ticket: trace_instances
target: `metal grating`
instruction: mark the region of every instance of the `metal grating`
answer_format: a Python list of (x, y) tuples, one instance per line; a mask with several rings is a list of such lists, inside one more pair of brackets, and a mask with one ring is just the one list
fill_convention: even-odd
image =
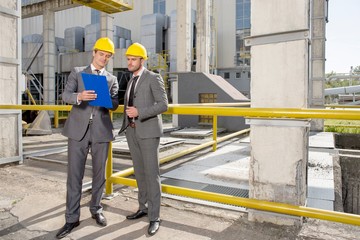
[(203, 191), (212, 192), (216, 193), (229, 195), (239, 197), (245, 198), (249, 198), (249, 190), (223, 186), (215, 185), (207, 185), (205, 188), (201, 189)]
[(165, 179), (161, 181), (161, 182), (165, 184), (170, 185), (198, 190), (216, 193), (228, 195), (245, 198), (249, 198), (249, 190), (245, 189), (236, 188), (217, 185), (188, 181), (176, 179)]

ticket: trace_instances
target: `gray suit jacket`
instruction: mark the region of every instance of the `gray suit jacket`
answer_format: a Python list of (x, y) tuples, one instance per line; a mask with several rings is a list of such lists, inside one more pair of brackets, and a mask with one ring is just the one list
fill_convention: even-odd
[[(160, 75), (145, 69), (140, 78), (135, 89), (134, 96), (134, 106), (138, 109), (139, 116), (135, 119), (136, 131), (137, 136), (141, 138), (150, 138), (159, 137), (163, 134), (162, 127), (162, 120), (161, 113), (167, 111), (168, 107), (168, 102), (167, 95), (165, 89), (163, 80)], [(128, 123), (128, 119), (125, 112), (124, 114), (124, 118), (122, 127), (119, 134), (126, 129)], [(130, 91), (129, 85), (130, 87), (132, 82), (133, 81), (129, 81), (125, 95), (124, 100), (124, 105), (126, 110), (128, 91)]]
[[(114, 136), (112, 131), (113, 127), (109, 112), (109, 109), (102, 107), (94, 107), (89, 105), (88, 101), (82, 101), (78, 106), (77, 101), (77, 94), (82, 91), (85, 90), (81, 74), (83, 72), (92, 74), (90, 65), (85, 67), (77, 67), (72, 70), (68, 78), (62, 97), (63, 101), (73, 105), (72, 109), (65, 124), (62, 134), (69, 138), (79, 141), (83, 138), (86, 132), (88, 125), (91, 113), (93, 113), (93, 136), (96, 142), (109, 142), (113, 140)], [(118, 85), (117, 78), (105, 70), (104, 74), (106, 77), (109, 90), (113, 106), (111, 110), (116, 110), (119, 104), (118, 101)]]

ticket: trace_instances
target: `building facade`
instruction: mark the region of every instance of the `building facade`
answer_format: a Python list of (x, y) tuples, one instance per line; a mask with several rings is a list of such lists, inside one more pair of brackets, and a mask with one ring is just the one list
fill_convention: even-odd
[[(148, 67), (164, 74), (168, 72), (177, 72), (176, 65), (176, 38), (177, 0), (157, 0), (149, 1), (133, 0), (133, 10), (111, 14), (113, 18), (113, 38), (117, 52), (121, 55), (114, 59), (114, 72), (120, 80), (127, 79), (125, 59), (121, 57), (125, 49), (133, 42), (141, 42), (148, 50), (149, 58)], [(212, 0), (212, 7), (210, 11), (211, 24), (210, 72), (222, 77), (247, 97), (250, 97), (250, 49), (244, 45), (244, 38), (250, 35), (250, 0), (228, 0), (225, 5), (222, 0)], [(100, 37), (100, 12), (85, 6), (81, 6), (55, 12), (56, 60), (57, 85), (61, 86), (61, 81), (71, 68), (71, 63), (78, 65), (88, 60), (88, 54), (97, 38)], [(22, 19), (23, 59), (25, 63), (30, 63), (41, 43), (41, 36), (43, 32), (43, 15)], [(196, 57), (196, 20), (197, 8), (202, 6), (195, 0), (191, 0), (191, 24), (192, 28), (191, 39), (192, 55), (192, 71), (195, 71)], [(42, 81), (42, 63), (41, 59), (42, 49), (31, 67), (34, 74)], [(76, 58), (85, 57), (84, 61), (65, 61), (69, 55), (80, 55)], [(34, 1), (22, 0), (23, 6), (34, 4)], [(169, 78), (165, 75), (164, 79)]]

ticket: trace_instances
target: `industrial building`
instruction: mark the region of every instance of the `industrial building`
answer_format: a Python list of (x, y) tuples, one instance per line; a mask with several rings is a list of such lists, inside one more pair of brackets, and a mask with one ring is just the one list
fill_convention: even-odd
[[(245, 47), (244, 38), (250, 34), (250, 1), (234, 1), (225, 5), (218, 1), (214, 1), (203, 9), (210, 12), (203, 13), (196, 10), (197, 6), (196, 1), (191, 1), (188, 24), (191, 29), (189, 36), (190, 57), (189, 62), (190, 71), (196, 71), (196, 63), (199, 59), (196, 52), (198, 41), (203, 42), (201, 39), (197, 39), (197, 31), (206, 31), (206, 49), (208, 65), (206, 72), (221, 76), (246, 96), (250, 98), (250, 47)], [(149, 55), (148, 68), (161, 72), (169, 82), (176, 77), (168, 73), (179, 72), (176, 64), (177, 54), (177, 10), (176, 1), (148, 1), (144, 2), (134, 1), (132, 10), (111, 14), (111, 23), (107, 27), (119, 52), (113, 62), (113, 72), (122, 80), (126, 67), (123, 56), (124, 50), (133, 42), (139, 41), (148, 49)], [(55, 74), (56, 87), (61, 91), (61, 82), (74, 65), (86, 64), (88, 59), (84, 52), (90, 52), (95, 40), (101, 35), (100, 24), (100, 11), (86, 6), (80, 6), (69, 9), (54, 12), (52, 29), (55, 36), (54, 48)], [(43, 84), (43, 49), (36, 55), (43, 41), (43, 33), (48, 23), (42, 11), (22, 15), (22, 58), (24, 63), (23, 70), (29, 69), (29, 74), (34, 74)], [(204, 20), (210, 28), (201, 27), (196, 23), (199, 14), (207, 14), (208, 18)], [(23, 1), (23, 8), (33, 9), (35, 5), (40, 5), (42, 1)], [(45, 102), (54, 102), (45, 98)], [(55, 101), (59, 100), (58, 96), (55, 96)], [(36, 91), (32, 90), (36, 96)]]
[[(251, 109), (260, 109), (258, 113), (239, 113), (239, 109), (231, 108), (233, 113), (215, 110), (214, 117), (203, 114), (192, 116), (173, 114), (173, 125), (177, 127), (210, 126), (214, 123), (230, 132), (240, 130), (250, 126), (250, 138), (251, 150), (249, 164), (248, 198), (298, 206), (308, 206), (317, 200), (309, 198), (307, 168), (309, 156), (309, 140), (311, 132), (320, 133), (324, 127), (321, 116), (314, 117), (277, 113), (276, 109), (324, 109), (325, 54), (327, 11), (327, 0), (299, 0), (295, 1), (279, 0), (230, 0), (226, 1), (214, 0), (93, 1), (49, 0), (7, 0), (0, 3), (3, 21), (8, 23), (4, 35), (0, 38), (4, 43), (0, 52), (3, 76), (0, 80), (0, 105), (20, 105), (24, 102), (31, 103), (30, 95), (38, 105), (62, 105), (61, 94), (72, 67), (87, 65), (92, 53), (92, 46), (98, 37), (107, 36), (114, 40), (116, 52), (107, 69), (115, 74), (123, 91), (130, 76), (128, 72), (124, 55), (127, 47), (134, 42), (141, 42), (149, 51), (148, 68), (161, 74), (165, 81), (169, 96), (173, 104), (224, 103), (251, 103)], [(0, 164), (22, 161), (21, 110), (0, 108), (0, 152)], [(281, 225), (301, 225), (303, 221), (302, 215), (270, 214), (254, 209), (249, 209), (249, 221), (269, 222)], [(326, 203), (329, 209), (335, 209), (332, 200)], [(326, 151), (327, 157), (332, 159), (332, 155)], [(171, 111), (175, 112), (176, 106)]]

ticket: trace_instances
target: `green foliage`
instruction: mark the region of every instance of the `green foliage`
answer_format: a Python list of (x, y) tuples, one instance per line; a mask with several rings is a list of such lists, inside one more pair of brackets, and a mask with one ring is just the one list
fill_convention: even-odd
[(172, 114), (162, 114), (162, 117), (163, 123), (171, 123), (172, 121)]
[(338, 120), (326, 119), (324, 122), (324, 131), (327, 132), (347, 133), (356, 134), (360, 134), (360, 120)]
[(325, 88), (330, 88), (343, 87), (355, 85), (359, 85), (360, 83), (360, 81), (358, 80), (354, 80), (344, 79), (346, 80), (339, 79), (341, 80), (337, 80), (327, 81), (325, 83)]
[(353, 70), (353, 73), (356, 74), (360, 74), (360, 66), (356, 66)]
[[(343, 87), (355, 85), (359, 85), (360, 83), (360, 81), (359, 80), (349, 79), (343, 79), (335, 80), (331, 79), (331, 77), (337, 75), (337, 73), (333, 71), (330, 72), (325, 75), (326, 77), (325, 88), (330, 88)], [(360, 66), (357, 66), (352, 70), (353, 74), (360, 74)]]

